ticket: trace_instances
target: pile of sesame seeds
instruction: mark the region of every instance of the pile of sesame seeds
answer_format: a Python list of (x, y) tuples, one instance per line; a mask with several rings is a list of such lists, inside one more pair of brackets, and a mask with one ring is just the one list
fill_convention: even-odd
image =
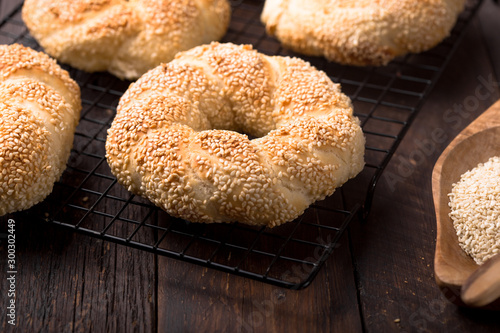
[(479, 165), (463, 174), (459, 182), (453, 184), (452, 191), (449, 195), (450, 200), (449, 205), (451, 209), (450, 216), (453, 221), (461, 248), (474, 259), (477, 264), (482, 264), (500, 251), (500, 157), (496, 156), (491, 158), (486, 162)]
[(239, 222), (273, 227), (295, 219), (312, 203), (332, 194), (336, 188), (359, 173), (364, 165), (364, 137), (357, 119), (353, 116), (351, 102), (327, 76), (303, 60), (281, 57), (270, 57), (259, 53), (247, 45), (213, 43), (179, 54), (174, 61), (151, 70), (132, 85), (121, 98), (113, 124), (109, 130), (106, 145), (108, 163), (119, 182), (132, 192), (146, 197), (172, 215), (194, 222)]

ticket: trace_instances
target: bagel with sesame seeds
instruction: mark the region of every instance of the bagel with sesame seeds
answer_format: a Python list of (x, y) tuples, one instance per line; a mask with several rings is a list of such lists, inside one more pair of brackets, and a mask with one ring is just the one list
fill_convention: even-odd
[(79, 86), (70, 77), (67, 71), (63, 70), (55, 61), (45, 54), (18, 44), (0, 45), (0, 216), (29, 208), (38, 203), (51, 193), (54, 183), (58, 180), (65, 169), (72, 145), (75, 129), (78, 123), (81, 107)]
[(286, 47), (299, 53), (314, 56), (323, 56), (327, 59), (342, 64), (360, 66), (378, 66), (385, 65), (395, 58), (410, 53), (419, 53), (432, 48), (448, 36), (465, 4), (465, 0), (302, 0), (266, 0), (261, 17), (268, 33), (278, 39)]
[(120, 99), (116, 116), (108, 132), (106, 147), (107, 161), (118, 182), (135, 194), (145, 197), (172, 215), (193, 222), (235, 222), (273, 227), (295, 219), (312, 203), (332, 194), (335, 189), (360, 172), (364, 165), (364, 136), (352, 109), (351, 100), (325, 74), (301, 59), (260, 54), (249, 45), (237, 45), (229, 43), (211, 43), (178, 54), (172, 62), (158, 66), (133, 83)]
[(172, 60), (176, 53), (203, 44), (220, 39), (226, 32), (230, 20), (231, 10), (228, 0), (25, 0), (22, 11), (22, 17), (30, 32), (47, 53), (61, 62), (87, 72), (107, 71), (122, 79), (134, 80), (148, 70), (162, 63)]

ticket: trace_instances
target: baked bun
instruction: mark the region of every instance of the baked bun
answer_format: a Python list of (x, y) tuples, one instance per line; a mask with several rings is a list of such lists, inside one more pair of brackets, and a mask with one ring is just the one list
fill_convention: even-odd
[(178, 54), (175, 59), (148, 72), (130, 86), (119, 102), (116, 116), (108, 133), (106, 145), (107, 159), (113, 173), (129, 191), (147, 198), (170, 214), (194, 222), (235, 222), (273, 227), (296, 218), (312, 203), (332, 194), (336, 188), (360, 172), (364, 165), (364, 136), (352, 109), (351, 100), (325, 74), (301, 59), (260, 54), (249, 46), (213, 43)]
[(52, 190), (54, 182), (58, 180), (65, 168), (72, 146), (75, 128), (78, 122), (81, 109), (79, 86), (70, 78), (68, 73), (60, 68), (55, 61), (44, 54), (17, 44), (12, 45), (0, 45), (0, 216), (29, 208), (44, 199)]
[(219, 39), (225, 34), (230, 20), (230, 6), (227, 0), (45, 0), (26, 0), (22, 12), (22, 17), (30, 32), (47, 53), (61, 62), (88, 72), (108, 71), (118, 77), (131, 80), (135, 79), (148, 70), (164, 62), (172, 60), (177, 52)]
[(295, 0), (266, 0), (261, 18), (269, 34), (277, 37), (285, 47), (303, 54), (315, 56), (323, 56), (329, 60), (343, 64), (360, 66), (373, 65), (385, 65), (396, 57), (411, 53), (417, 53), (430, 49), (448, 36), (464, 6), (465, 0)]

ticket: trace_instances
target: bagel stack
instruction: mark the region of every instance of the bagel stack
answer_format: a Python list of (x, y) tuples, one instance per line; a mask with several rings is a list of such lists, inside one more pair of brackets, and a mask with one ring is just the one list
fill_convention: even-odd
[(364, 165), (364, 137), (357, 118), (353, 116), (351, 101), (325, 74), (304, 61), (296, 58), (262, 55), (247, 45), (210, 43), (179, 54), (171, 63), (161, 65), (148, 72), (131, 85), (120, 100), (116, 116), (109, 131), (106, 144), (107, 160), (113, 173), (121, 184), (130, 191), (147, 198), (170, 214), (194, 222), (236, 222), (273, 227), (297, 218), (310, 204), (332, 194), (335, 189), (360, 172)]
[(25, 0), (22, 12), (23, 19), (31, 33), (47, 53), (61, 62), (88, 72), (107, 71), (122, 79), (134, 80), (148, 70), (162, 63), (172, 60), (177, 52), (219, 39), (225, 34), (230, 20), (230, 6), (228, 0)]
[(68, 73), (59, 67), (56, 62), (44, 54), (17, 44), (12, 45), (0, 45), (0, 216), (29, 208), (44, 199), (52, 190), (54, 182), (58, 180), (63, 172), (71, 150), (75, 128), (78, 122), (81, 109), (79, 86), (70, 78)]
[(266, 0), (261, 17), (268, 33), (280, 40), (285, 47), (303, 54), (315, 56), (323, 56), (327, 59), (342, 64), (360, 66), (376, 66), (385, 65), (396, 57), (411, 53), (423, 52), (435, 46), (448, 36), (465, 4), (465, 0), (295, 0)]

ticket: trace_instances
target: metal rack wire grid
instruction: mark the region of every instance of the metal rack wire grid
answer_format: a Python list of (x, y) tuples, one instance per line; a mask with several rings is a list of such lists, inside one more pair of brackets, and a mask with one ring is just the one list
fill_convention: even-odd
[[(273, 229), (253, 227), (236, 223), (211, 225), (192, 223), (171, 217), (144, 199), (131, 194), (119, 185), (110, 171), (105, 158), (106, 133), (112, 122), (119, 99), (130, 83), (116, 78), (106, 73), (86, 73), (63, 65), (81, 88), (83, 108), (67, 169), (49, 197), (43, 202), (24, 214), (92, 236), (211, 268), (291, 289), (302, 289), (310, 284), (326, 260), (339, 243), (341, 237), (354, 218), (366, 218), (370, 209), (377, 182), (429, 93), (453, 54), (467, 25), (482, 0), (470, 0), (449, 37), (430, 51), (397, 59), (386, 66), (361, 68), (338, 65), (318, 57), (305, 57), (282, 48), (278, 41), (268, 36), (260, 20), (263, 1), (239, 0), (233, 2), (232, 21), (223, 41), (239, 44), (252, 44), (258, 51), (268, 54), (301, 57), (328, 74), (333, 81), (341, 84), (343, 91), (352, 99), (356, 116), (360, 119), (366, 139), (366, 166), (362, 173), (324, 200), (313, 205), (297, 220)], [(0, 44), (19, 43), (41, 51), (40, 46), (29, 34), (22, 20), (20, 6), (0, 21)]]

